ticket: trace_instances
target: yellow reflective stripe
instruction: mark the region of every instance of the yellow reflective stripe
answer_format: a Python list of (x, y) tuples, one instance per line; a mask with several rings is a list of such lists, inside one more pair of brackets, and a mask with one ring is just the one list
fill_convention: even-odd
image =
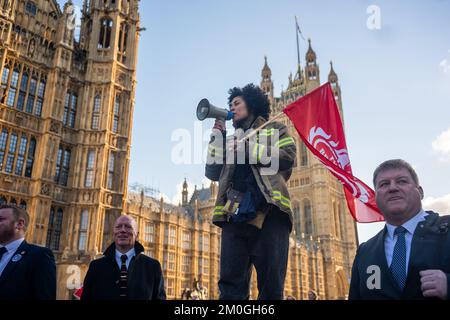
[(281, 148), (281, 147), (291, 144), (295, 144), (295, 140), (291, 137), (287, 137), (287, 138), (282, 139), (276, 142), (275, 144), (276, 148), (277, 146)]
[(259, 135), (262, 136), (270, 136), (274, 135), (275, 131), (275, 128), (271, 128), (273, 129), (264, 129), (259, 132)]
[(291, 206), (291, 202), (290, 202), (289, 198), (287, 198), (283, 196), (281, 196), (281, 201), (280, 201), (282, 205), (283, 205), (290, 208)]
[(215, 155), (223, 153), (223, 148), (212, 146), (214, 145), (209, 145), (208, 148), (208, 152), (211, 156), (215, 156)]
[(258, 156), (257, 161), (261, 161), (261, 158), (265, 147), (263, 146), (265, 145), (258, 145), (260, 146)]
[(272, 191), (273, 195), (272, 198), (276, 200), (281, 200), (281, 192), (279, 191)]
[(272, 198), (275, 200), (279, 200), (282, 205), (287, 207), (290, 208), (291, 208), (291, 203), (289, 198), (283, 196), (280, 191), (272, 191)]
[(258, 144), (255, 144), (252, 151), (252, 155), (255, 159), (256, 157), (258, 148)]
[(216, 206), (214, 211), (214, 215), (224, 215), (224, 209), (223, 211), (224, 206)]
[(215, 149), (219, 151), (223, 150), (223, 148), (217, 146), (209, 145), (208, 149), (210, 150), (214, 150)]
[(260, 161), (265, 147), (264, 145), (256, 143), (254, 146), (252, 153), (252, 156), (258, 160), (256, 161)]

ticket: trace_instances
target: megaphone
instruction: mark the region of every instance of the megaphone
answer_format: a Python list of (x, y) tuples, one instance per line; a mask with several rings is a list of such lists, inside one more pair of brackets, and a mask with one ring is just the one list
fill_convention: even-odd
[(198, 104), (196, 113), (198, 120), (202, 121), (208, 118), (213, 118), (217, 119), (230, 120), (234, 117), (234, 113), (226, 109), (220, 108), (213, 105), (207, 100), (209, 99), (202, 99)]

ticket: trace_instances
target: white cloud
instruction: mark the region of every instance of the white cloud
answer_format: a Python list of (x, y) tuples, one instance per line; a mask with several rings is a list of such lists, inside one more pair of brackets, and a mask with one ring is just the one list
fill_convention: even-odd
[(435, 198), (433, 197), (428, 197), (423, 200), (423, 206), (425, 210), (431, 210), (437, 212), (441, 214), (450, 214), (450, 194), (448, 194), (443, 196)]
[(432, 143), (432, 148), (441, 155), (441, 160), (446, 161), (446, 160), (450, 160), (450, 128), (440, 134)]
[(441, 61), (440, 65), (439, 65), (444, 73), (450, 73), (450, 64), (447, 59), (445, 59)]
[[(443, 59), (440, 63), (439, 65), (441, 69), (444, 73), (449, 73), (450, 75), (450, 64), (449, 60), (445, 59)], [(450, 53), (450, 48), (448, 51), (449, 55)]]

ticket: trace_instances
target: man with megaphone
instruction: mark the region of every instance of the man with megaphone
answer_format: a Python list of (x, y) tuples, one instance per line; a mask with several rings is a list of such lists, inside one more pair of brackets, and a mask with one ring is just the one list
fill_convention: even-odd
[[(202, 120), (208, 117), (216, 117), (208, 150), (208, 161), (206, 165), (206, 177), (214, 181), (219, 181), (218, 193), (212, 223), (222, 228), (221, 254), (219, 287), (221, 300), (244, 300), (249, 298), (249, 290), (252, 266), (256, 269), (259, 295), (258, 300), (279, 300), (283, 299), (289, 247), (289, 235), (292, 229), (292, 214), (289, 195), (286, 184), (291, 175), (296, 160), (296, 145), (294, 139), (289, 135), (286, 125), (269, 119), (270, 105), (268, 98), (259, 87), (250, 84), (242, 88), (230, 88), (228, 101), (231, 113), (226, 110), (217, 108), (202, 100), (197, 111), (198, 118)], [(226, 137), (226, 129), (225, 122), (227, 118), (232, 120), (235, 133), (232, 137)], [(276, 162), (276, 170), (268, 170)]]

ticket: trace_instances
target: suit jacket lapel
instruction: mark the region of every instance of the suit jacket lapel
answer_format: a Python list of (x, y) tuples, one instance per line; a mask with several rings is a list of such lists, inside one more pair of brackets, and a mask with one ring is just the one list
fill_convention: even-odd
[[(23, 261), (23, 257), (24, 257), (28, 251), (29, 246), (28, 245), (25, 240), (24, 240), (18, 248), (14, 253), (10, 260), (3, 271), (0, 277), (0, 285), (7, 279), (8, 279), (9, 274), (14, 270), (17, 265)], [(17, 261), (13, 261), (13, 258), (19, 253), (22, 257), (21, 259)]]
[(412, 261), (420, 261), (419, 257), (421, 256), (421, 252), (417, 250), (419, 250), (419, 244), (420, 238), (423, 234), (420, 226), (422, 223), (422, 226), (433, 224), (438, 216), (437, 214), (431, 213), (425, 217), (425, 221), (419, 222), (417, 225), (412, 238), (408, 266), (408, 272), (405, 287), (405, 289), (408, 285), (408, 283), (414, 275), (413, 274), (414, 271), (412, 267)]

